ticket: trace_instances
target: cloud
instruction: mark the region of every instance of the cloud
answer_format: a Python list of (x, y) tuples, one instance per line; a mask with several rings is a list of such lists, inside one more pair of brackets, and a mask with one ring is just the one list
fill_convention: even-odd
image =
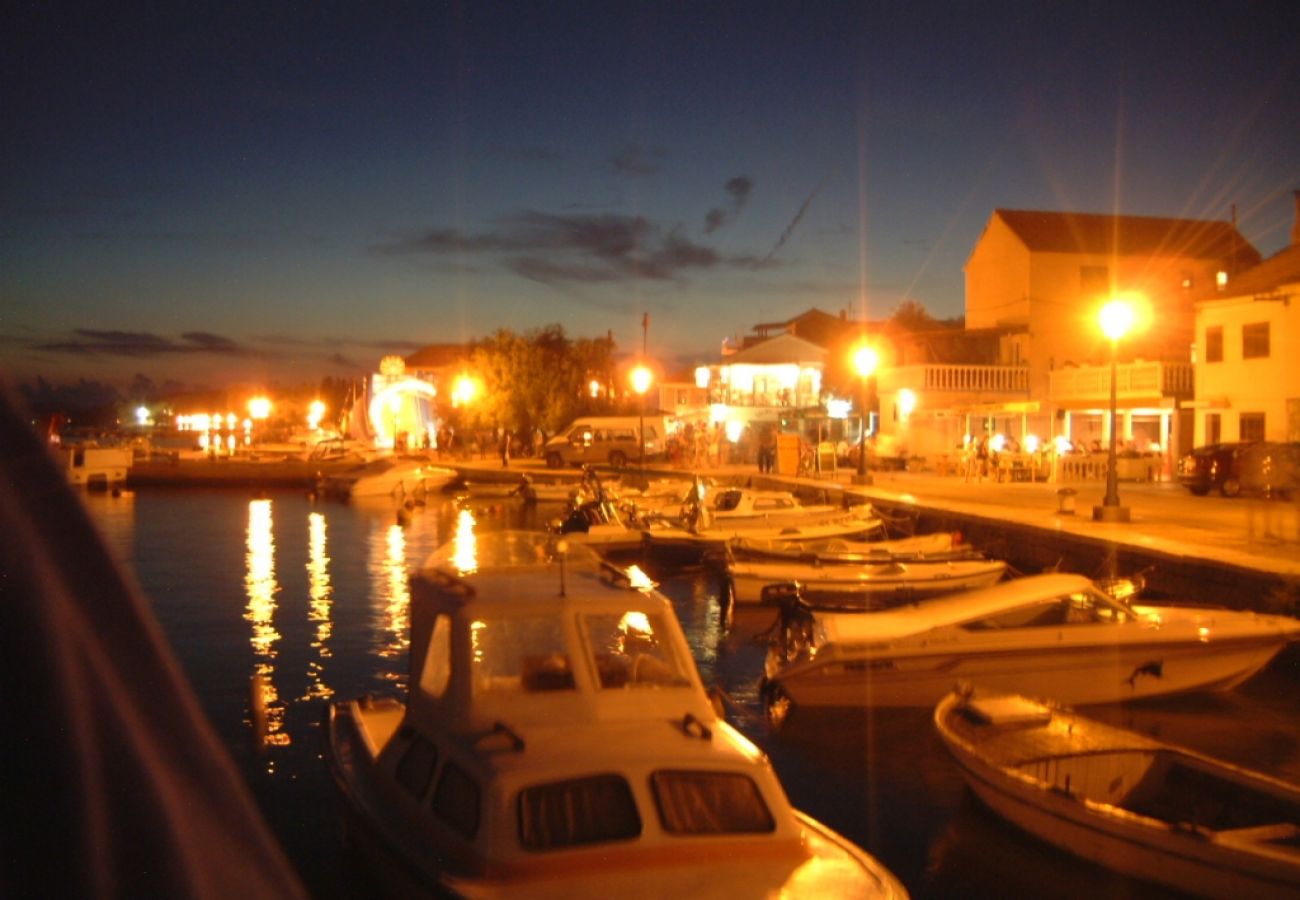
[(69, 339), (35, 343), (34, 350), (86, 356), (121, 356), (135, 358), (147, 358), (184, 354), (207, 354), (229, 356), (253, 356), (253, 351), (228, 338), (207, 332), (186, 332), (180, 342), (154, 333), (111, 330), (75, 329)]
[[(711, 247), (693, 241), (642, 216), (616, 214), (550, 213), (534, 210), (523, 210), (494, 220), (492, 229), (474, 234), (441, 227), (371, 248), (379, 256), (466, 254), (496, 255), (503, 268), (531, 281), (555, 285), (591, 285), (624, 282), (678, 280), (689, 272), (725, 267), (751, 270), (778, 265), (769, 259), (761, 260), (749, 255), (724, 257)], [(740, 197), (748, 195), (748, 179), (736, 189)]]
[(753, 188), (753, 182), (751, 178), (742, 175), (731, 178), (725, 183), (724, 188), (730, 199), (729, 208), (716, 207), (709, 210), (705, 217), (704, 233), (709, 234), (734, 220), (746, 204)]
[(639, 142), (632, 142), (614, 150), (607, 161), (615, 172), (632, 176), (645, 176), (655, 174), (661, 170), (663, 161), (667, 156), (666, 149), (657, 145), (647, 146)]

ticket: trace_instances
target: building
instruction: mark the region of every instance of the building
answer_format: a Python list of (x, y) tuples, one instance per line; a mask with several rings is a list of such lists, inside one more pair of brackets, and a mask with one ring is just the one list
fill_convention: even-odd
[(1194, 426), (1196, 446), (1223, 441), (1248, 440), (1300, 441), (1300, 340), (1300, 192), (1296, 193), (1296, 221), (1292, 229), (1290, 246), (1256, 266), (1227, 281), (1223, 287), (1202, 292), (1195, 304), (1195, 329), (1196, 340)]

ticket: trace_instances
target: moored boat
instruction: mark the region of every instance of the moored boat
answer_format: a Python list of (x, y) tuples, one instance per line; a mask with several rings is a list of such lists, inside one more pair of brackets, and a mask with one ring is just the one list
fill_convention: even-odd
[(1067, 852), (1130, 876), (1206, 897), (1300, 897), (1300, 786), (1016, 695), (991, 694), (966, 688), (949, 694), (935, 707), (935, 726), (971, 788), (985, 805), (1028, 833)]
[(881, 609), (951, 593), (989, 586), (999, 581), (1008, 569), (1005, 560), (973, 559), (889, 559), (852, 565), (824, 565), (817, 562), (777, 561), (730, 561), (727, 567), (733, 601), (742, 604), (763, 603), (764, 589), (779, 584), (794, 584), (804, 602), (812, 608), (855, 610)]
[(977, 550), (961, 543), (960, 535), (952, 532), (936, 532), (928, 534), (892, 539), (865, 541), (846, 540), (839, 538), (801, 543), (773, 540), (736, 539), (728, 543), (727, 552), (730, 558), (749, 561), (787, 561), (828, 565), (842, 564), (851, 565), (885, 561), (960, 559), (983, 558)]
[(670, 603), (641, 574), (602, 563), (583, 547), (564, 553), (544, 535), (500, 531), (440, 551), (412, 580), (409, 698), (342, 700), (328, 706), (327, 755), (353, 835), (389, 891), (502, 897), (823, 896), (904, 897), (906, 891), (882, 865), (839, 835), (791, 807), (766, 756), (713, 711)]
[(1300, 640), (1300, 619), (1249, 612), (1195, 607), (1129, 605), (1103, 592), (1084, 576), (1047, 573), (865, 615), (852, 613), (799, 614), (782, 622), (767, 656), (765, 689), (777, 715), (788, 706), (931, 706), (960, 678), (990, 689), (1037, 694), (1067, 704), (1119, 702), (1180, 692), (1231, 688), (1257, 673), (1289, 642)]
[(424, 457), (384, 456), (328, 476), (322, 482), (321, 489), (325, 495), (341, 498), (378, 497), (389, 497), (402, 501), (442, 487), (455, 477), (455, 471), (433, 465)]

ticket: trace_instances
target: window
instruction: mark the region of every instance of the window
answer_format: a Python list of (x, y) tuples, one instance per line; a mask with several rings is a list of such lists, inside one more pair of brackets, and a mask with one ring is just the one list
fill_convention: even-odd
[(1222, 325), (1206, 328), (1205, 339), (1205, 362), (1223, 362), (1223, 330)]
[(1205, 417), (1205, 444), (1216, 444), (1221, 442), (1221, 413), (1207, 413)]
[(451, 620), (446, 614), (439, 614), (436, 618), (423, 666), (420, 675), (420, 686), (423, 691), (433, 697), (442, 697), (450, 680), (451, 656), (450, 638), (451, 634)]
[(684, 687), (691, 683), (687, 670), (672, 649), (666, 624), (660, 615), (650, 615), (633, 609), (622, 614), (612, 613), (583, 616), (582, 627), (594, 659), (601, 689), (660, 687)]
[(1086, 295), (1093, 295), (1108, 294), (1110, 290), (1108, 270), (1107, 266), (1081, 266), (1080, 271), (1080, 291)]
[(775, 822), (754, 782), (745, 774), (701, 771), (660, 771), (652, 775), (651, 782), (664, 830), (671, 834), (712, 834), (765, 833), (775, 830)]
[(642, 825), (630, 787), (622, 777), (615, 775), (602, 775), (592, 777), (537, 786), (521, 791), (518, 798), (519, 843), (526, 849), (543, 850), (636, 838), (641, 833)]
[(1252, 413), (1242, 412), (1239, 418), (1239, 440), (1244, 441), (1263, 441), (1265, 434), (1265, 412)]
[(436, 765), (438, 754), (436, 747), (429, 741), (417, 735), (397, 765), (395, 774), (398, 782), (413, 796), (418, 799), (423, 797), (431, 780)]
[(479, 820), (480, 789), (468, 773), (454, 763), (448, 762), (444, 766), (432, 799), (432, 809), (437, 816), (456, 831), (468, 838), (473, 838), (477, 832)]
[(473, 690), (475, 697), (496, 692), (541, 691), (573, 689), (574, 682), (562, 623), (556, 619), (539, 616), (516, 617), (479, 620), (471, 623)]
[(1270, 356), (1269, 322), (1245, 324), (1242, 328), (1242, 359), (1265, 358)]

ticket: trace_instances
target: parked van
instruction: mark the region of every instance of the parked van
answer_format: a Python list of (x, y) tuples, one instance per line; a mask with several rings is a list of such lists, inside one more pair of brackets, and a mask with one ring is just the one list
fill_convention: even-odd
[[(558, 468), (566, 465), (603, 464), (619, 467), (638, 462), (640, 457), (637, 435), (641, 417), (637, 416), (585, 417), (576, 420), (547, 442), (544, 449), (547, 467)], [(645, 458), (649, 460), (664, 455), (667, 422), (663, 416), (644, 416), (645, 434)]]

